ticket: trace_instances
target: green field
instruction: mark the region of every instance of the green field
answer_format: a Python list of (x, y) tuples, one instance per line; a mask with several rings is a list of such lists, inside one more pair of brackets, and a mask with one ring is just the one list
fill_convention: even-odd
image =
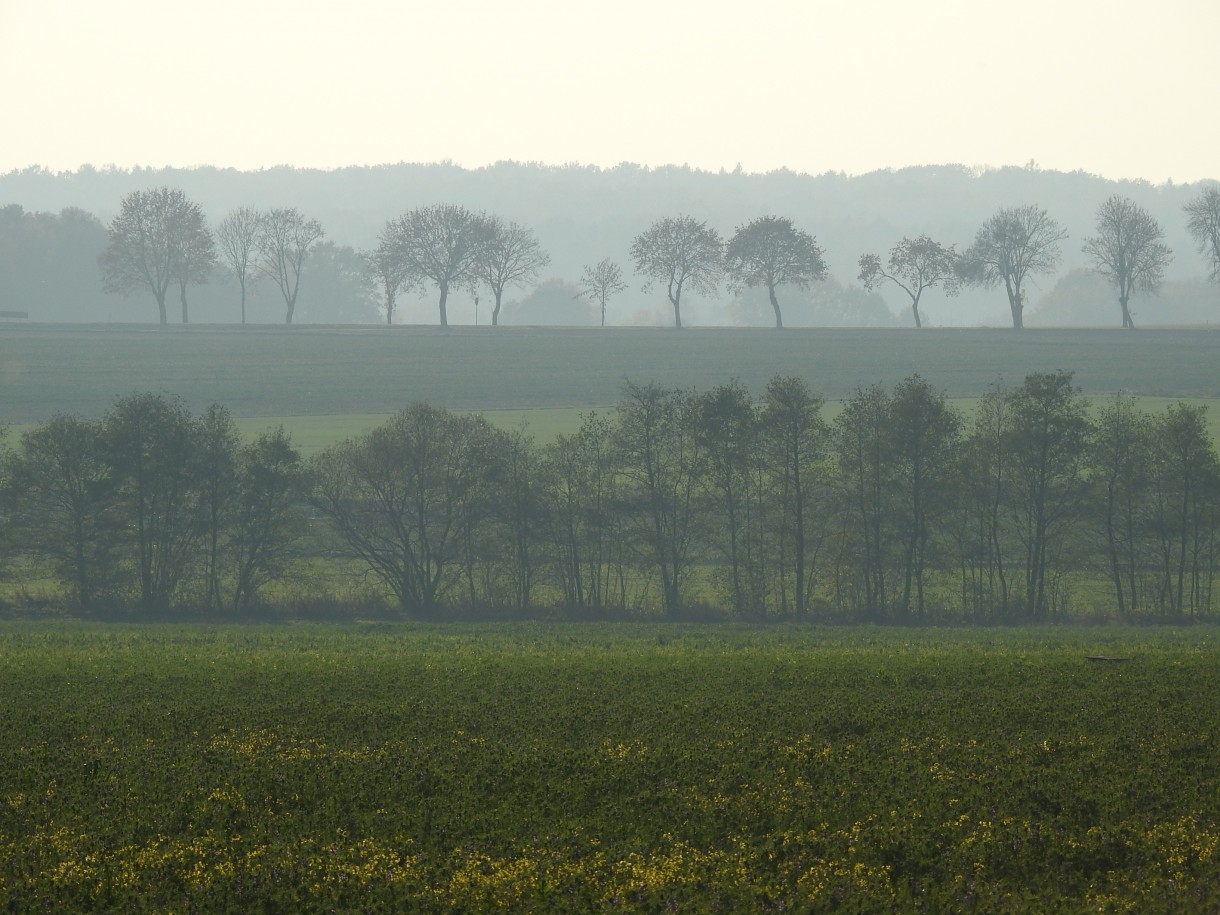
[(239, 417), (326, 416), (393, 413), (416, 399), (455, 410), (519, 410), (604, 407), (618, 401), (625, 380), (704, 389), (736, 378), (757, 394), (774, 374), (797, 374), (828, 399), (842, 399), (860, 385), (893, 384), (917, 371), (952, 397), (976, 397), (997, 381), (1017, 386), (1028, 372), (1072, 369), (1086, 394), (1105, 394), (1123, 390), (1150, 397), (1220, 397), (1220, 329), (1115, 331), (895, 330), (628, 329), (349, 327), (193, 327), (0, 325), (0, 422), (41, 422), (57, 410), (98, 417), (119, 397), (138, 390), (178, 394), (196, 411), (220, 401)]
[[(504, 429), (526, 425), (541, 442), (576, 429), (587, 410), (613, 408), (627, 380), (706, 389), (736, 378), (757, 394), (775, 374), (795, 374), (832, 401), (849, 396), (859, 385), (890, 385), (919, 371), (968, 411), (976, 398), (997, 382), (1017, 386), (1028, 372), (1071, 368), (1085, 392), (1100, 398), (1120, 390), (1142, 395), (1142, 407), (1156, 409), (1179, 398), (1204, 404), (1220, 397), (1220, 329), (1115, 331), (887, 330), (631, 329), (348, 327), (202, 327), (0, 325), (0, 423), (12, 424), (16, 433), (61, 411), (97, 418), (120, 397), (139, 390), (177, 394), (196, 412), (216, 401), (229, 407), (247, 437), (282, 423), (306, 456), (342, 438), (366, 432), (415, 399), (456, 410), (481, 411)], [(1213, 430), (1220, 434), (1220, 415), (1212, 411)]]
[[(974, 631), (609, 625), (266, 627), (159, 627), (0, 625), (0, 773), (0, 908), (6, 911), (251, 912), (695, 911), (904, 912), (1215, 912), (1220, 906), (1220, 702), (1220, 630), (1043, 629)], [(1124, 656), (1122, 663), (1089, 663), (1088, 655)]]

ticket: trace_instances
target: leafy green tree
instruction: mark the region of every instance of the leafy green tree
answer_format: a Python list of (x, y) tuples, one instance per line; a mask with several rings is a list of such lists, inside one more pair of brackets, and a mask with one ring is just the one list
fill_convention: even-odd
[(1022, 329), (1026, 292), (1026, 281), (1031, 277), (1052, 272), (1058, 264), (1061, 256), (1060, 242), (1067, 237), (1066, 231), (1043, 209), (1034, 204), (1018, 207), (1002, 208), (979, 229), (971, 246), (964, 254), (961, 265), (963, 279), (969, 283), (990, 287), (1002, 284), (1007, 292), (1014, 329)]
[(498, 325), (504, 291), (511, 285), (532, 281), (550, 262), (550, 257), (542, 248), (534, 232), (526, 227), (492, 216), (485, 219), (484, 229), (486, 236), (482, 245), (476, 269), (479, 279), (492, 290), (494, 301), (492, 319), (493, 326)]
[(307, 488), (301, 456), (282, 426), (262, 434), (239, 450), (236, 469), (236, 490), (228, 541), (228, 549), (232, 566), (232, 606), (240, 611), (256, 603), (261, 588), (284, 577), (294, 557), (296, 545), (304, 535), (307, 522), (303, 509)]
[(53, 570), (68, 588), (74, 606), (89, 612), (111, 595), (117, 582), (114, 500), (114, 479), (98, 425), (61, 413), (23, 435), (5, 461), (1, 478), (9, 498), (11, 532), (25, 553), (49, 560)]
[(117, 509), (122, 526), (122, 545), (134, 569), (139, 607), (146, 614), (163, 614), (173, 606), (198, 556), (198, 548), (206, 532), (206, 513), (200, 490), (200, 438), (197, 425), (181, 401), (149, 393), (122, 397), (102, 420), (102, 431), (117, 487)]
[(1090, 468), (1100, 516), (1103, 546), (1120, 616), (1124, 618), (1140, 609), (1139, 577), (1152, 558), (1146, 548), (1151, 483), (1157, 447), (1153, 419), (1138, 408), (1134, 397), (1120, 394), (1098, 412), (1091, 451)]
[(846, 566), (855, 585), (854, 594), (845, 594), (841, 583), (836, 597), (842, 600), (851, 599), (869, 615), (884, 615), (890, 610), (892, 602), (892, 572), (896, 563), (893, 555), (896, 538), (893, 503), (898, 491), (894, 477), (895, 467), (890, 450), (891, 396), (881, 385), (861, 388), (845, 402), (833, 425), (833, 447), (838, 479), (838, 488), (844, 503), (841, 513), (843, 531), (838, 561), (840, 570)]
[(710, 296), (716, 292), (723, 270), (723, 246), (718, 231), (689, 216), (663, 217), (634, 239), (631, 250), (637, 273), (646, 278), (645, 291), (655, 282), (665, 283), (668, 299), (674, 310), (675, 327), (682, 328), (681, 296), (688, 289)]
[(161, 325), (167, 324), (166, 296), (171, 283), (177, 283), (181, 288), (183, 323), (187, 323), (186, 284), (205, 280), (215, 261), (214, 243), (200, 207), (189, 200), (181, 189), (162, 187), (144, 191), (135, 191), (122, 198), (119, 213), (110, 226), (108, 244), (99, 261), (106, 291), (127, 294), (138, 289), (148, 289), (156, 299)]
[(895, 512), (901, 540), (903, 585), (897, 608), (903, 617), (910, 613), (913, 586), (915, 599), (914, 611), (922, 618), (926, 613), (926, 574), (932, 563), (934, 530), (947, 519), (951, 504), (951, 489), (960, 478), (957, 456), (959, 450), (961, 419), (948, 405), (944, 392), (935, 390), (922, 376), (914, 375), (899, 383), (892, 393), (889, 405), (890, 421), (888, 425), (897, 502)]
[(626, 505), (633, 519), (635, 539), (642, 545), (646, 562), (656, 570), (661, 582), (663, 611), (668, 617), (678, 614), (684, 606), (685, 584), (691, 572), (695, 549), (699, 541), (699, 481), (703, 478), (705, 457), (694, 433), (691, 396), (684, 392), (664, 389), (654, 384), (641, 386), (629, 383), (617, 408), (617, 444)]
[(866, 290), (873, 290), (886, 281), (902, 289), (909, 296), (916, 327), (922, 327), (919, 305), (924, 291), (939, 285), (947, 296), (954, 296), (960, 291), (959, 258), (952, 246), (946, 247), (924, 235), (912, 239), (905, 237), (890, 250), (887, 264), (883, 265), (880, 256), (873, 254), (863, 254), (859, 262), (860, 270), (859, 279)]
[(1008, 508), (1013, 474), (1013, 411), (1009, 392), (996, 385), (979, 402), (962, 449), (961, 470), (963, 483), (957, 500), (958, 522), (954, 529), (961, 577), (962, 604), (978, 618), (991, 613), (1008, 620), (1012, 612), (1014, 584), (1010, 582), (1012, 554)]
[(817, 521), (822, 513), (816, 512), (818, 479), (823, 476), (829, 429), (821, 414), (824, 402), (820, 396), (811, 392), (803, 379), (792, 376), (776, 376), (769, 381), (764, 396), (760, 420), (764, 454), (776, 486), (780, 519), (778, 529), (780, 546), (777, 567), (780, 578), (781, 612), (787, 612), (786, 570), (791, 569), (794, 577), (792, 592), (796, 619), (806, 619), (816, 577), (814, 573), (816, 558), (822, 539), (818, 534)]
[(612, 607), (625, 608), (626, 598), (623, 515), (620, 509), (619, 482), (616, 475), (615, 428), (607, 417), (591, 412), (584, 417), (579, 431), (571, 435), (561, 435), (547, 448), (546, 457), (550, 470), (546, 477), (551, 488), (549, 501), (552, 507), (553, 537), (558, 552), (560, 574), (566, 603), (573, 608), (603, 610)]
[(480, 417), (463, 417), (417, 402), (368, 434), (328, 448), (312, 464), (314, 506), (331, 524), (338, 538), (340, 554), (361, 563), (393, 593), (402, 611), (412, 617), (434, 613), (461, 582), (462, 565), (474, 523), (475, 491), (486, 478), (489, 458), (482, 444), (490, 437), (488, 424)]
[(1049, 588), (1052, 573), (1063, 567), (1062, 552), (1073, 529), (1078, 525), (1087, 491), (1086, 469), (1092, 431), (1086, 400), (1074, 384), (1072, 371), (1029, 374), (1022, 385), (1008, 395), (1011, 417), (1009, 456), (1012, 471), (1009, 507), (1017, 539), (1023, 547), (1024, 609), (1030, 618), (1041, 621), (1048, 618), (1052, 609)]
[(234, 503), (237, 497), (237, 455), (240, 445), (236, 424), (227, 408), (215, 403), (196, 420), (196, 449), (193, 455), (203, 527), (202, 544), (205, 603), (209, 608), (218, 609), (224, 606), (223, 583), (225, 572), (225, 550), (232, 522)]
[(1123, 328), (1135, 329), (1129, 305), (1130, 296), (1135, 290), (1155, 291), (1162, 281), (1165, 267), (1172, 258), (1172, 251), (1161, 242), (1165, 234), (1153, 216), (1128, 198), (1115, 195), (1104, 202), (1097, 213), (1097, 235), (1085, 239), (1082, 250), (1092, 262), (1096, 271), (1110, 280), (1117, 290), (1122, 313)]
[(812, 282), (827, 279), (828, 269), (822, 251), (812, 235), (795, 227), (791, 219), (764, 215), (738, 228), (725, 249), (725, 269), (738, 288), (765, 286), (778, 329), (783, 327), (782, 313), (776, 290), (784, 284), (805, 290)]
[(695, 396), (692, 415), (699, 444), (705, 458), (706, 487), (710, 490), (709, 508), (720, 522), (710, 527), (728, 564), (729, 589), (734, 612), (743, 616), (761, 616), (766, 610), (760, 572), (761, 553), (755, 546), (762, 519), (757, 509), (757, 474), (759, 443), (759, 425), (754, 405), (747, 391), (739, 382), (732, 382)]
[(1156, 533), (1159, 564), (1158, 603), (1173, 616), (1194, 615), (1210, 606), (1217, 556), (1217, 524), (1220, 519), (1220, 459), (1206, 423), (1206, 406), (1177, 403), (1156, 421), (1153, 435), (1157, 445), (1152, 485), (1156, 500), (1153, 525)]
[(1184, 209), (1188, 216), (1187, 227), (1209, 267), (1210, 277), (1213, 282), (1220, 282), (1220, 188), (1210, 187), (1203, 190), (1197, 198), (1186, 205)]
[(388, 222), (380, 238), (398, 260), (408, 277), (434, 284), (439, 292), (439, 320), (442, 327), (448, 326), (447, 303), (450, 290), (454, 288), (472, 288), (478, 280), (480, 265), (489, 234), (487, 217), (454, 205), (435, 205), (417, 208)]

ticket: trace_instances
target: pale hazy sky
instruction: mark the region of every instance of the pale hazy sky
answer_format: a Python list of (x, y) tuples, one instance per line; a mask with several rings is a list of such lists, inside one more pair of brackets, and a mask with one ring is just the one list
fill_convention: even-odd
[(720, 169), (868, 172), (878, 168), (949, 162), (983, 166), (1023, 164), (1159, 182), (1220, 178), (1220, 121), (1216, 98), (1220, 1), (984, 0), (619, 0), (602, 4), (569, 0), (207, 0), (0, 0), (0, 173), (37, 164), (59, 171), (82, 165), (220, 165), (246, 169), (281, 164), (309, 167), (444, 160), (473, 167), (505, 159), (610, 166), (623, 161)]

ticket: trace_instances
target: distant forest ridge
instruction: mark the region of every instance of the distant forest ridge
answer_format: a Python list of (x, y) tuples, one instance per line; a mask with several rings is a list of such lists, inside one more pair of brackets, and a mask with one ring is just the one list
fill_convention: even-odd
[[(1160, 295), (1139, 294), (1132, 302), (1139, 326), (1210, 323), (1220, 320), (1220, 288), (1206, 282), (1208, 268), (1186, 228), (1183, 207), (1212, 182), (1183, 185), (1111, 180), (1088, 174), (1013, 167), (984, 170), (957, 165), (911, 167), (852, 176), (841, 174), (706, 172), (683, 166), (646, 167), (625, 163), (613, 168), (502, 162), (473, 170), (446, 163), (351, 167), (327, 171), (280, 167), (248, 172), (215, 168), (91, 168), (58, 173), (35, 167), (0, 175), (0, 232), (34, 214), (61, 214), (68, 208), (83, 211), (32, 280), (30, 257), (0, 252), (0, 310), (28, 310), (31, 321), (146, 322), (157, 319), (151, 297), (105, 295), (97, 276), (96, 256), (124, 195), (162, 185), (180, 188), (202, 208), (213, 226), (235, 207), (295, 207), (326, 230), (325, 243), (304, 271), (298, 322), (358, 323), (378, 321), (379, 297), (361, 275), (358, 251), (371, 248), (388, 220), (416, 207), (446, 202), (496, 214), (534, 230), (551, 263), (535, 285), (511, 289), (504, 324), (592, 324), (591, 310), (572, 296), (583, 268), (607, 258), (621, 265), (629, 288), (610, 305), (606, 321), (617, 325), (669, 323), (664, 290), (642, 291), (643, 279), (633, 274), (629, 250), (633, 239), (658, 218), (688, 213), (726, 236), (759, 215), (785, 216), (814, 236), (824, 251), (831, 278), (803, 296), (791, 292), (785, 323), (907, 326), (912, 320), (900, 289), (866, 292), (857, 285), (858, 259), (864, 253), (886, 254), (900, 239), (925, 233), (945, 245), (967, 247), (981, 224), (1000, 208), (1032, 204), (1043, 207), (1068, 233), (1059, 270), (1030, 284), (1028, 326), (1118, 326), (1119, 304), (1102, 279), (1084, 270), (1083, 238), (1095, 234), (1097, 208), (1115, 193), (1129, 198), (1157, 219), (1174, 254)], [(921, 306), (927, 325), (1005, 326), (1009, 323), (1004, 291), (969, 288), (953, 299), (934, 290)], [(766, 295), (735, 295), (722, 287), (718, 295), (692, 297), (683, 314), (689, 325), (767, 324)], [(218, 270), (207, 285), (191, 289), (191, 319), (206, 324), (238, 321), (238, 285)], [(283, 317), (277, 292), (265, 283), (251, 291), (250, 321), (277, 324)], [(399, 304), (401, 323), (435, 323), (435, 300), (429, 295), (405, 297)], [(450, 308), (453, 323), (476, 323), (474, 298), (455, 293)]]

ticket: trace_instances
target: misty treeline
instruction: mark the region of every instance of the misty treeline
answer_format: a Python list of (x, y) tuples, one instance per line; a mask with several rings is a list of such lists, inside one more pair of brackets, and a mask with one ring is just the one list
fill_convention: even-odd
[(1180, 403), (1154, 415), (1120, 395), (1091, 410), (1068, 372), (1030, 374), (1019, 387), (990, 390), (967, 415), (916, 374), (891, 387), (866, 387), (832, 410), (798, 378), (775, 376), (757, 401), (734, 381), (703, 392), (628, 384), (615, 411), (587, 414), (578, 432), (539, 445), (525, 429), (501, 430), (482, 418), (415, 403), (375, 429), (303, 461), (282, 429), (243, 444), (223, 406), (193, 415), (175, 400), (146, 393), (122, 399), (99, 421), (59, 415), (13, 440), (3, 461), (4, 554), (10, 573), (54, 578), (72, 609), (88, 614), (157, 617), (301, 612), (305, 607), (428, 618), (475, 614), (824, 620), (1032, 622), (1097, 616), (1175, 621), (1215, 615), (1220, 557), (1220, 463), (1201, 408)]
[[(35, 170), (0, 176), (0, 188), (52, 201), (73, 191), (90, 201), (125, 177), (129, 186), (106, 223), (77, 208), (53, 215), (10, 206), (0, 210), (0, 284), (7, 302), (38, 320), (167, 320), (167, 295), (179, 321), (201, 313), (210, 322), (268, 321), (449, 323), (457, 292), (458, 323), (682, 323), (683, 299), (696, 324), (885, 325), (934, 323), (988, 324), (1006, 320), (1021, 327), (1027, 313), (1036, 324), (1112, 324), (1203, 322), (1214, 316), (1215, 296), (1200, 276), (1216, 271), (1220, 237), (1220, 193), (1214, 188), (1157, 187), (1022, 169), (975, 174), (953, 166), (860, 176), (716, 175), (680, 169), (555, 169), (506, 163), (473, 172), (440, 165), (315, 173), (280, 170), (245, 175), (204, 169), (181, 172), (87, 172), (70, 182)], [(147, 237), (156, 198), (177, 200), (173, 234), (157, 264), (135, 263), (120, 255), (141, 248), (122, 243)], [(788, 233), (766, 232), (761, 220), (787, 221)], [(1020, 200), (1051, 200), (1054, 212)], [(182, 185), (149, 184), (170, 177)], [(393, 200), (415, 201), (399, 210)]]

